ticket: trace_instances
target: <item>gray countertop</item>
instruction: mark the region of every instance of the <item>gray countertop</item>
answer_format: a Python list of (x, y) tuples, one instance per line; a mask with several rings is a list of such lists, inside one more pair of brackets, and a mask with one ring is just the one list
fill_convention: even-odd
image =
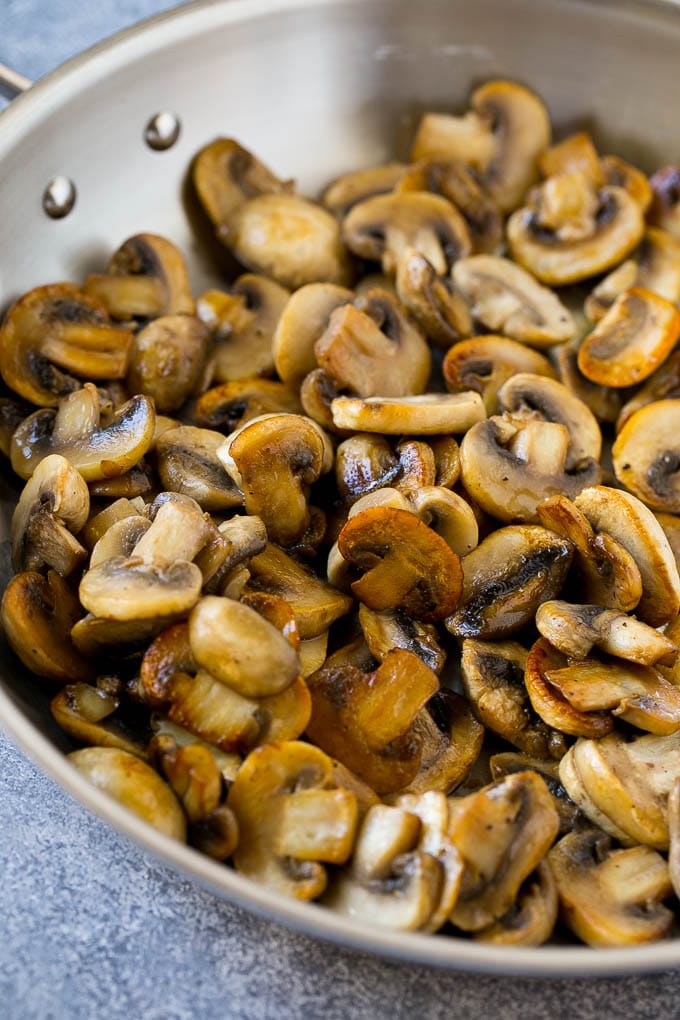
[[(330, 1020), (424, 1018), (549, 1018), (680, 1018), (680, 973), (603, 980), (535, 981), (492, 978), (397, 965), (316, 942), (249, 915), (205, 893), (155, 861), (79, 806), (0, 735), (0, 1016), (5, 1020), (48, 1020), (132, 1017), (147, 1020), (305, 1018)], [(173, 5), (157, 0), (0, 0), (0, 60), (35, 78), (88, 45), (137, 19)]]

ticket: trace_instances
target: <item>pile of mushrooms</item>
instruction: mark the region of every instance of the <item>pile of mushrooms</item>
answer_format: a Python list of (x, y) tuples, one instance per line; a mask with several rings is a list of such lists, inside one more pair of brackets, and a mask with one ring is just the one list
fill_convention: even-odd
[(680, 878), (680, 168), (666, 167), (650, 178), (615, 155), (601, 155), (585, 132), (551, 145), (551, 124), (541, 99), (515, 82), (490, 81), (473, 92), (467, 112), (424, 114), (407, 161), (345, 173), (312, 201), (233, 139), (217, 138), (196, 155), (190, 175), (203, 213), (242, 271), (218, 289), (194, 296), (183, 256), (169, 240), (146, 233), (130, 238), (87, 280), (37, 287), (11, 305), (0, 331), (0, 449), (19, 481), (11, 534), (14, 572), (1, 599), (4, 636), (25, 667), (43, 679), (55, 720), (73, 742), (70, 760), (93, 784), (159, 829), (272, 889), (393, 930), (440, 931), (489, 943), (535, 946), (568, 932), (592, 946), (635, 944), (673, 933)]

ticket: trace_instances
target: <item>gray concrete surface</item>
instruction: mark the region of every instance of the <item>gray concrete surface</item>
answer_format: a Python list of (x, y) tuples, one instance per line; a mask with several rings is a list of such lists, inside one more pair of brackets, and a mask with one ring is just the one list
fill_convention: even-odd
[[(130, 1018), (137, 1020), (275, 1020), (383, 1020), (487, 1020), (590, 1018), (641, 1020), (680, 1017), (680, 973), (589, 981), (527, 981), (445, 973), (389, 963), (303, 938), (221, 902), (158, 864), (76, 804), (0, 735), (0, 1020), (84, 1020)], [(110, 32), (171, 4), (149, 0), (0, 0), (0, 59), (34, 78)]]

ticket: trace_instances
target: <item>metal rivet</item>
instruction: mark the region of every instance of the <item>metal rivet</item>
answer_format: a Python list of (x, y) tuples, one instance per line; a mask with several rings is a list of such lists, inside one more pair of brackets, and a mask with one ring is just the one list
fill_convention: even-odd
[(163, 111), (154, 115), (148, 122), (144, 131), (144, 137), (148, 146), (155, 151), (163, 151), (169, 149), (176, 143), (181, 131), (181, 122), (176, 115), (168, 111)]
[(44, 211), (50, 218), (59, 219), (68, 215), (75, 205), (77, 195), (75, 185), (69, 178), (60, 175), (54, 178), (48, 183), (43, 194), (42, 203)]

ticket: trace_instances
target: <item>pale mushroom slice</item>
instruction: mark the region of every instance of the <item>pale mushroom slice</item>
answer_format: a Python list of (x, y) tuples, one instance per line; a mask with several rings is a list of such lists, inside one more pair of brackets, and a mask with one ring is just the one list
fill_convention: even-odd
[(669, 794), (668, 805), (669, 849), (668, 862), (669, 868), (669, 875), (676, 897), (680, 898), (680, 777), (677, 777)]
[(562, 763), (569, 753), (568, 750), (559, 760), (548, 758), (535, 758), (525, 754), (513, 751), (506, 751), (490, 755), (489, 766), (492, 778), (497, 780), (514, 773), (530, 770), (538, 773), (543, 779), (551, 793), (560, 821), (560, 835), (573, 830), (583, 822), (577, 803), (571, 798), (561, 780), (560, 773)]
[(536, 615), (536, 626), (542, 636), (556, 648), (571, 659), (581, 660), (586, 658), (594, 647), (622, 659), (648, 666), (656, 664), (671, 665), (678, 655), (678, 649), (674, 642), (660, 632), (635, 618), (599, 605), (577, 605), (557, 600), (544, 602), (538, 609)]
[(528, 654), (525, 648), (516, 642), (488, 641), (466, 638), (461, 644), (461, 681), (463, 690), (479, 720), (489, 729), (528, 755), (541, 759), (561, 759), (567, 748), (563, 734), (550, 728), (533, 712), (524, 682), (525, 667)]
[(599, 421), (606, 423), (615, 423), (625, 400), (625, 391), (613, 389), (611, 387), (595, 384), (582, 375), (578, 366), (578, 354), (581, 343), (581, 336), (575, 340), (557, 347), (551, 353), (560, 380), (570, 391), (587, 405)]
[(25, 294), (9, 309), (0, 328), (0, 373), (5, 383), (15, 393), (41, 408), (56, 407), (60, 399), (81, 386), (79, 379), (102, 380), (122, 379), (127, 375), (132, 343), (132, 333), (112, 326), (106, 308), (101, 302), (90, 297), (73, 284), (62, 283), (36, 288)]
[(446, 654), (438, 639), (436, 626), (413, 620), (400, 610), (375, 612), (364, 605), (360, 605), (358, 619), (369, 650), (376, 660), (382, 663), (391, 650), (399, 648), (409, 651), (418, 656), (435, 673), (439, 676), (445, 664)]
[(127, 516), (111, 524), (94, 545), (91, 552), (89, 564), (90, 569), (116, 556), (130, 556), (141, 538), (151, 526), (151, 522), (148, 517), (141, 514)]
[[(420, 848), (421, 822), (417, 815), (402, 808), (376, 804), (369, 809), (358, 832), (351, 867), (338, 873), (330, 884), (323, 901), (326, 906), (355, 920), (399, 931), (426, 929), (431, 918), (438, 913), (442, 898), (451, 892), (444, 889), (445, 877), (444, 868), (437, 857)], [(432, 836), (427, 845), (435, 841)]]
[(464, 393), (446, 394), (425, 394), (407, 397), (374, 396), (362, 398), (338, 397), (331, 402), (331, 410), (335, 427), (360, 432), (379, 433), (389, 435), (436, 435), (465, 432), (475, 424), (485, 419), (486, 414), (483, 402), (479, 394), (469, 391)]
[(568, 735), (599, 738), (611, 733), (614, 727), (614, 719), (609, 711), (582, 711), (577, 709), (547, 677), (551, 671), (559, 671), (568, 665), (568, 659), (554, 648), (543, 638), (539, 638), (530, 649), (525, 670), (525, 685), (533, 709), (548, 727)]
[(113, 255), (105, 275), (92, 275), (87, 278), (84, 289), (86, 293), (104, 304), (113, 318), (125, 321), (136, 318), (147, 319), (162, 316), (192, 315), (195, 309), (187, 269), (182, 254), (172, 242), (156, 234), (144, 233), (129, 237)]
[(562, 383), (544, 376), (527, 373), (518, 373), (503, 384), (497, 395), (499, 412), (506, 412), (515, 418), (540, 419), (565, 425), (569, 432), (570, 442), (564, 465), (569, 472), (585, 461), (591, 460), (600, 461), (602, 446), (602, 436), (596, 418), (584, 402), (574, 395)]
[(515, 902), (522, 884), (536, 868), (558, 833), (559, 821), (552, 797), (543, 779), (535, 772), (528, 771), (511, 775), (463, 798), (451, 798), (449, 837), (464, 859), (465, 869), (457, 902), (451, 914), (452, 923), (465, 931), (482, 931), (507, 914)]
[(635, 845), (637, 841), (633, 839), (616, 825), (595, 803), (586, 791), (574, 759), (574, 752), (576, 745), (574, 744), (569, 749), (560, 762), (558, 774), (562, 787), (566, 792), (570, 801), (581, 815), (581, 819), (576, 819), (577, 825), (571, 825), (562, 830), (562, 834), (582, 827), (579, 823), (582, 819), (600, 829), (615, 839), (624, 847), (629, 847)]
[(36, 570), (46, 565), (64, 577), (70, 574), (87, 561), (87, 552), (76, 537), (87, 521), (90, 507), (90, 499), (87, 485), (76, 469), (60, 454), (51, 454), (40, 461), (22, 491), (11, 519), (12, 558), (15, 570)]
[(584, 459), (571, 471), (566, 466), (571, 441), (569, 432), (564, 424), (506, 416), (492, 417), (472, 427), (465, 435), (461, 444), (461, 475), (464, 487), (474, 501), (485, 511), (503, 522), (532, 523), (538, 521), (538, 507), (546, 498), (563, 494), (573, 499), (583, 489), (599, 482), (601, 468), (595, 459)]
[(399, 260), (396, 276), (396, 291), (400, 300), (410, 311), (429, 340), (444, 350), (462, 337), (470, 336), (473, 331), (472, 317), (464, 299), (454, 291), (450, 278), (439, 276), (427, 258), (414, 248), (407, 248)]
[(230, 222), (235, 211), (249, 199), (257, 195), (287, 193), (293, 190), (293, 182), (280, 180), (248, 150), (233, 139), (227, 138), (218, 138), (200, 150), (194, 159), (192, 167), (192, 179), (202, 205), (220, 236)]
[(674, 920), (672, 912), (661, 904), (672, 892), (667, 863), (661, 855), (647, 847), (633, 847), (625, 850), (611, 848), (611, 839), (595, 829), (567, 834), (548, 854), (548, 861), (557, 885), (563, 918), (576, 935), (589, 945), (603, 947), (632, 945), (659, 940), (669, 934)]
[(355, 296), (352, 291), (332, 283), (310, 283), (292, 293), (279, 318), (271, 343), (271, 353), (277, 374), (282, 381), (298, 385), (306, 375), (316, 369), (315, 345), (327, 328), (331, 314), (335, 309), (352, 302)]
[(362, 258), (381, 263), (382, 270), (387, 276), (395, 273), (401, 259), (408, 250), (414, 249), (425, 257), (439, 276), (444, 276), (456, 260), (470, 254), (471, 242), (466, 222), (456, 207), (440, 195), (415, 191), (375, 196), (355, 205), (345, 218), (342, 225), (343, 240), (351, 252)]
[(198, 426), (227, 434), (233, 432), (248, 421), (265, 414), (274, 413), (292, 413), (301, 414), (303, 410), (297, 390), (291, 385), (274, 380), (257, 377), (249, 377), (220, 384), (205, 391), (196, 401), (193, 411), (193, 419)]
[(630, 553), (638, 567), (642, 582), (642, 596), (636, 608), (636, 615), (651, 626), (658, 627), (674, 619), (680, 609), (680, 578), (674, 556), (663, 530), (651, 511), (635, 496), (623, 491), (603, 486), (597, 486), (583, 490), (574, 500), (576, 506), (584, 515), (595, 532), (609, 535)]
[(197, 316), (183, 314), (162, 316), (152, 321), (135, 335), (127, 379), (128, 390), (132, 393), (142, 393), (153, 398), (156, 410), (162, 414), (177, 410), (195, 392), (201, 381), (207, 355), (208, 341), (208, 330)]
[(185, 425), (165, 431), (156, 444), (156, 460), (158, 473), (164, 489), (191, 497), (206, 511), (216, 512), (234, 509), (243, 506), (243, 494), (226, 472), (217, 454), (225, 440), (221, 432)]
[(655, 401), (641, 408), (631, 415), (619, 433), (612, 449), (613, 465), (617, 480), (653, 510), (677, 513), (680, 509), (680, 448), (677, 437), (680, 424), (680, 398)]
[(680, 207), (679, 203), (680, 191), (680, 171), (677, 166), (670, 165), (659, 169), (649, 180), (653, 194), (653, 198), (648, 217), (650, 223), (662, 228), (672, 235), (676, 240), (680, 240)]
[(452, 278), (456, 289), (469, 305), (474, 319), (489, 330), (541, 349), (568, 341), (576, 335), (576, 325), (569, 311), (552, 291), (540, 284), (529, 272), (508, 259), (490, 255), (476, 255), (456, 261), (452, 271)]
[(447, 389), (451, 392), (475, 391), (481, 395), (488, 415), (499, 414), (497, 395), (501, 387), (515, 374), (526, 373), (555, 379), (556, 372), (546, 356), (521, 343), (502, 336), (483, 335), (455, 343), (446, 353), (442, 368)]
[(392, 162), (347, 173), (333, 181), (324, 191), (321, 197), (321, 202), (330, 211), (342, 219), (356, 205), (366, 199), (393, 191), (408, 169), (404, 163)]
[(508, 912), (487, 928), (475, 933), (475, 941), (497, 945), (528, 946), (537, 946), (546, 942), (550, 937), (557, 921), (559, 902), (556, 883), (549, 864), (544, 859), (526, 880), (520, 889), (515, 902)]
[(633, 385), (647, 378), (669, 355), (680, 335), (680, 313), (674, 304), (649, 291), (636, 286), (622, 294), (581, 345), (578, 356), (578, 367), (585, 377), (598, 384), (620, 388)]
[(470, 167), (502, 211), (506, 213), (520, 205), (528, 187), (537, 179), (537, 157), (549, 145), (551, 130), (547, 110), (537, 95), (519, 84), (504, 80), (491, 80), (478, 88), (471, 94), (469, 111), (462, 117), (427, 112), (419, 123), (410, 158), (416, 160), (427, 157), (457, 159)]
[(616, 299), (625, 291), (633, 287), (643, 288), (671, 302), (680, 301), (680, 242), (665, 230), (647, 226), (642, 242), (632, 258), (615, 269), (596, 286), (585, 303), (585, 310), (591, 322), (598, 322), (607, 312)]
[(237, 871), (277, 891), (302, 900), (314, 899), (322, 894), (328, 881), (324, 863), (339, 865), (345, 863), (352, 853), (358, 819), (356, 796), (351, 791), (338, 787), (334, 781), (332, 761), (319, 749), (296, 740), (258, 748), (251, 752), (239, 770), (229, 791), (228, 804), (238, 821), (239, 841), (233, 859)]

